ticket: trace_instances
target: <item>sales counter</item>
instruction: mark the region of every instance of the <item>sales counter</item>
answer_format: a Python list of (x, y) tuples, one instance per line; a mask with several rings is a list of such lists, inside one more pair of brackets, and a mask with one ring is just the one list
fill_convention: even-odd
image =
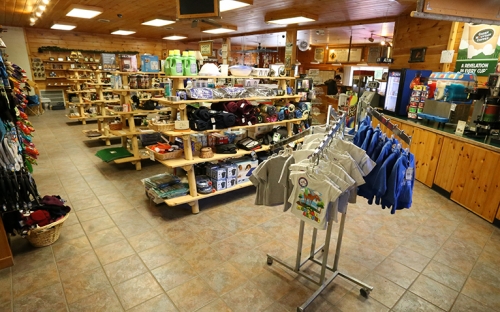
[[(483, 137), (474, 137), (462, 136), (455, 134), (455, 127), (447, 125), (442, 128), (438, 128), (436, 123), (399, 117), (386, 116), (408, 134), (412, 136), (410, 151), (415, 155), (416, 165), (416, 179), (490, 222), (500, 227), (500, 144), (495, 140), (487, 140)], [(382, 130), (390, 136), (391, 131), (381, 125)], [(379, 121), (373, 120), (372, 125), (377, 126)]]

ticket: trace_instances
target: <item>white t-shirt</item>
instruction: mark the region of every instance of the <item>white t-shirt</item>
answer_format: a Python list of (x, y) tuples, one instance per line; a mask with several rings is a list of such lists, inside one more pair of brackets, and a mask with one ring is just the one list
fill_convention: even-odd
[(361, 170), (364, 176), (368, 175), (372, 171), (376, 164), (373, 160), (371, 160), (364, 150), (355, 145), (351, 142), (349, 142), (336, 138), (334, 138), (331, 144), (331, 147), (335, 147), (340, 150), (348, 152), (355, 161)]

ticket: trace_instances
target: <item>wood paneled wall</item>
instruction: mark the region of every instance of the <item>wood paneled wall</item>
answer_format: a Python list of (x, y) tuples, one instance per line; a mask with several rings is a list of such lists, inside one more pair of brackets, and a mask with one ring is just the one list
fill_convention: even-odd
[[(452, 22), (412, 18), (408, 15), (401, 15), (396, 21), (394, 38), (393, 43), (394, 47), (392, 55), (394, 62), (390, 67), (397, 68), (428, 69), (434, 71), (442, 71), (442, 65), (440, 62), (441, 51), (446, 49), (452, 25)], [(409, 63), (410, 53), (410, 48), (427, 47), (425, 62)]]

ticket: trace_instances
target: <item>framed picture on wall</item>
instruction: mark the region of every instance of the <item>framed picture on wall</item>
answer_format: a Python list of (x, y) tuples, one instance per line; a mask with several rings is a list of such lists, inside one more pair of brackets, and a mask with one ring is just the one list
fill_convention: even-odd
[(199, 49), (201, 53), (202, 56), (208, 56), (208, 57), (212, 56), (213, 52), (212, 41), (202, 41), (204, 42), (199, 42)]
[(316, 61), (322, 63), (324, 62), (324, 55), (325, 49), (323, 48), (315, 48), (314, 59)]
[(423, 62), (425, 61), (426, 47), (422, 47), (418, 48), (411, 48), (410, 51), (410, 58), (408, 62), (410, 63), (417, 62)]

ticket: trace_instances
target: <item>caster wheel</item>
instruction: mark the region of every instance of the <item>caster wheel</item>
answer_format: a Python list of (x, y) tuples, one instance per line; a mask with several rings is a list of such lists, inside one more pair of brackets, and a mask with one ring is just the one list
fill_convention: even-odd
[(360, 290), (361, 297), (362, 296), (366, 298), (368, 298), (370, 294), (370, 290), (369, 290), (362, 288)]
[(268, 265), (272, 265), (273, 263), (273, 259), (271, 258), (267, 258), (267, 263)]

